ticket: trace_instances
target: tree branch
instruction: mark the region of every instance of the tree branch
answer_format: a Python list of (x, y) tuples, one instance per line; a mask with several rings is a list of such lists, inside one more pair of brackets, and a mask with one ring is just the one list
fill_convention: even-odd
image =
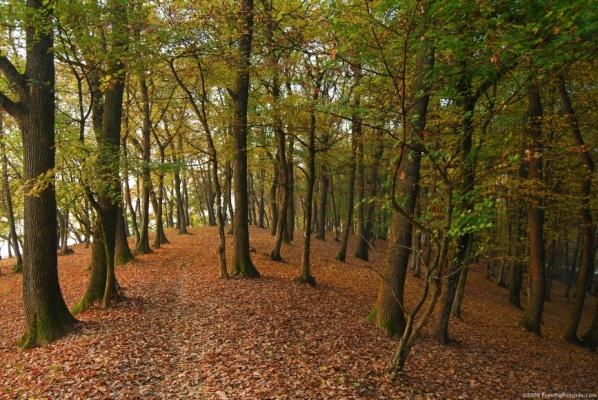
[(7, 97), (4, 93), (0, 92), (0, 107), (4, 110), (14, 118), (19, 120), (23, 111), (20, 103), (12, 101), (11, 99)]
[(26, 91), (26, 80), (24, 75), (19, 72), (6, 56), (0, 56), (0, 70), (7, 79), (15, 91), (17, 91), (20, 96), (24, 95)]

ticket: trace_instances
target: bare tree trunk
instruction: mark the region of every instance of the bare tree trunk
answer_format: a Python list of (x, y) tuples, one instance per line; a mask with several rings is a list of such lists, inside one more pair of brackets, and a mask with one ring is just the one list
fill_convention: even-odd
[(577, 237), (573, 253), (573, 257), (571, 261), (567, 277), (565, 295), (566, 299), (569, 300), (570, 296), (570, 292), (578, 265), (580, 257), (580, 252), (582, 236), (582, 226), (578, 231)]
[(329, 189), (329, 183), (328, 168), (325, 160), (323, 160), (320, 168), (319, 191), (318, 221), (317, 225), (318, 231), (317, 235), (317, 239), (321, 240), (325, 240), (326, 226), (327, 202), (328, 193)]
[(315, 163), (316, 149), (315, 145), (316, 115), (315, 104), (318, 99), (320, 91), (320, 86), (323, 76), (322, 72), (316, 79), (314, 86), (310, 114), (308, 133), (308, 144), (307, 148), (308, 152), (307, 169), (306, 206), (305, 216), (306, 220), (304, 230), (304, 244), (303, 248), (301, 273), (298, 279), (301, 282), (314, 286), (316, 282), (314, 278), (311, 274), (311, 262), (310, 258), (311, 248), (312, 219), (313, 195), (316, 176)]
[(335, 196), (335, 194), (333, 182), (333, 178), (331, 176), (330, 178), (330, 182), (331, 204), (333, 216), (334, 241), (338, 242), (339, 240), (339, 221), (336, 203)]
[(126, 220), (123, 213), (124, 208), (122, 204), (118, 208), (117, 224), (116, 231), (115, 256), (115, 265), (121, 265), (125, 264), (135, 258), (134, 257), (130, 249), (128, 243), (126, 231)]
[[(129, 180), (128, 167), (128, 153), (126, 145), (126, 136), (122, 139), (121, 146), (123, 151), (124, 167), (123, 175), (124, 177), (124, 194), (126, 206), (128, 210), (131, 217), (131, 222), (133, 230), (135, 237), (135, 247), (138, 247), (140, 242), (140, 232), (137, 220), (137, 216), (134, 208), (132, 202), (131, 196), (131, 192)], [(125, 127), (126, 127), (128, 123), (125, 123)]]
[[(270, 233), (272, 236), (276, 236), (276, 234), (278, 223), (278, 218), (280, 214), (279, 207), (279, 200), (278, 196), (279, 190), (279, 184), (280, 174), (278, 170), (278, 163), (274, 163), (274, 170), (272, 182), (269, 195), (270, 199), (271, 218), (272, 222), (270, 226)], [(260, 188), (260, 213), (264, 212), (263, 203), (264, 190), (263, 185), (263, 179), (261, 179)], [(263, 219), (264, 215), (262, 214), (259, 216)], [(277, 159), (279, 159), (277, 154)]]
[[(337, 255), (337, 260), (344, 262), (346, 258), (347, 249), (352, 226), (354, 206), (354, 191), (356, 168), (356, 163), (357, 149), (362, 136), (362, 126), (361, 117), (355, 111), (352, 117), (352, 148), (351, 157), (349, 163), (349, 171), (347, 195), (347, 213), (341, 243), (341, 247)], [(356, 80), (358, 81), (361, 73), (359, 70), (360, 66), (355, 68)], [(355, 107), (359, 109), (360, 103), (360, 99), (358, 94), (355, 103)]]
[[(24, 151), (23, 166), (25, 187), (24, 210), (23, 294), (25, 317), (25, 331), (19, 343), (24, 348), (46, 344), (62, 336), (70, 330), (75, 320), (67, 308), (60, 290), (57, 268), (56, 239), (56, 200), (53, 176), (41, 189), (35, 191), (35, 195), (28, 194), (35, 180), (46, 175), (55, 168), (55, 134), (54, 130), (55, 116), (55, 78), (52, 27), (53, 27), (52, 6), (40, 0), (26, 0), (26, 10), (29, 15), (36, 15), (34, 26), (29, 18), (25, 19), (26, 41), (26, 62), (25, 75), (5, 76), (19, 95), (19, 103), (15, 103), (2, 93), (0, 106), (17, 120), (21, 130)], [(16, 71), (15, 67), (5, 58), (11, 70)]]
[(229, 234), (233, 234), (234, 220), (234, 212), (232, 202), (232, 167), (231, 163), (227, 159), (225, 167), (226, 189), (226, 203), (228, 208), (228, 212), (230, 221), (230, 227)]
[(234, 274), (244, 277), (259, 277), (259, 273), (251, 260), (249, 248), (248, 209), (247, 166), (247, 111), (249, 92), (249, 73), (253, 26), (253, 0), (240, 0), (239, 24), (240, 28), (239, 49), (239, 56), (233, 93), (234, 112), (232, 122), (235, 154), (234, 163), (234, 183), (235, 205), (233, 240), (233, 257), (232, 261)]
[(383, 275), (383, 279), (379, 287), (375, 306), (370, 316), (376, 325), (390, 336), (403, 335), (406, 325), (405, 314), (403, 310), (403, 297), (405, 278), (411, 251), (412, 231), (412, 221), (415, 215), (415, 210), (419, 189), (421, 154), (420, 148), (427, 117), (430, 87), (428, 73), (434, 64), (434, 53), (432, 49), (424, 49), (418, 58), (418, 67), (422, 72), (418, 74), (412, 89), (413, 93), (425, 93), (413, 105), (412, 112), (404, 116), (404, 122), (414, 120), (413, 124), (404, 126), (408, 140), (409, 148), (405, 142), (404, 152), (399, 165), (401, 179), (397, 183), (398, 192), (405, 201), (402, 205), (403, 213), (398, 210), (399, 205), (393, 200), (392, 216), (388, 241), (388, 246)]
[(585, 301), (586, 291), (594, 271), (594, 229), (591, 204), (591, 198), (592, 180), (595, 173), (595, 164), (590, 152), (587, 147), (582, 136), (578, 121), (568, 92), (566, 86), (564, 77), (560, 75), (559, 90), (564, 112), (568, 116), (573, 138), (576, 144), (580, 149), (580, 157), (586, 169), (581, 189), (582, 203), (581, 213), (582, 231), (582, 241), (580, 265), (574, 307), (572, 311), (570, 320), (566, 328), (565, 339), (571, 342), (578, 342), (577, 332), (581, 318)]
[(16, 230), (16, 224), (13, 206), (8, 170), (8, 160), (6, 148), (4, 141), (3, 119), (3, 115), (0, 109), (0, 148), (2, 168), (2, 184), (9, 228), (9, 241), (8, 246), (10, 258), (10, 253), (11, 243), (15, 254), (16, 261), (13, 267), (13, 272), (22, 272), (23, 262)]
[[(460, 192), (461, 202), (460, 209), (465, 212), (473, 211), (473, 202), (470, 195), (474, 188), (474, 180), (475, 166), (472, 155), (473, 133), (473, 115), (475, 108), (476, 98), (472, 96), (471, 81), (467, 73), (463, 73), (458, 85), (462, 113), (460, 146), (462, 183)], [(448, 272), (439, 301), (439, 307), (437, 312), (433, 329), (433, 334), (441, 344), (446, 344), (450, 341), (448, 330), (451, 311), (460, 275), (460, 269), (465, 268), (468, 261), (471, 237), (471, 233), (463, 233), (457, 240), (456, 258), (450, 263)]]
[(142, 96), (143, 120), (142, 134), (143, 148), (142, 177), (143, 186), (141, 195), (142, 197), (141, 221), (142, 225), (139, 240), (136, 247), (135, 252), (139, 254), (147, 254), (152, 252), (149, 242), (149, 214), (150, 196), (151, 178), (150, 174), (151, 150), (151, 120), (149, 100), (148, 89), (144, 71), (139, 74), (140, 89)]
[(184, 203), (181, 187), (180, 168), (178, 165), (179, 159), (175, 157), (175, 164), (177, 164), (174, 169), (174, 175), (175, 197), (177, 213), (177, 221), (176, 223), (179, 234), (188, 234), (187, 227), (187, 223), (185, 218)]
[(288, 179), (287, 190), (288, 204), (288, 208), (286, 216), (287, 220), (285, 226), (285, 233), (282, 240), (286, 243), (290, 243), (294, 238), (295, 216), (295, 200), (294, 189), (295, 191), (294, 182), (294, 137), (290, 135), (289, 142), (287, 163), (288, 171), (287, 175)]
[[(540, 335), (542, 314), (545, 297), (545, 262), (543, 225), (544, 221), (544, 211), (540, 199), (534, 199), (530, 201), (528, 213), (528, 235), (530, 251), (530, 263), (529, 272), (531, 285), (529, 298), (524, 311), (522, 325), (529, 331)], [(541, 139), (542, 131), (541, 120), (543, 113), (538, 85), (532, 84), (528, 90), (528, 111), (529, 125), (527, 134), (528, 138), (526, 154), (528, 154), (528, 179), (535, 184), (540, 184), (542, 176)]]
[(362, 135), (358, 143), (356, 168), (357, 178), (357, 193), (359, 194), (359, 198), (357, 210), (357, 226), (358, 240), (355, 257), (367, 261), (369, 257), (369, 251), (367, 227), (366, 223), (367, 207), (367, 181), (365, 163), (365, 148), (364, 143), (365, 137)]

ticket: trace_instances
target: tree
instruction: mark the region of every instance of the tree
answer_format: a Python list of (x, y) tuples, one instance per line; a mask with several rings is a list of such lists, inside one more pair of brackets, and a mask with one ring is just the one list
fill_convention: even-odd
[(588, 284), (589, 277), (594, 271), (594, 228), (591, 205), (591, 199), (592, 179), (595, 172), (595, 165), (591, 153), (589, 152), (580, 130), (579, 123), (568, 92), (566, 86), (565, 78), (561, 75), (559, 78), (559, 92), (564, 112), (568, 119), (574, 142), (579, 148), (580, 157), (586, 169), (581, 189), (582, 205), (581, 212), (582, 234), (582, 245), (580, 267), (574, 306), (571, 317), (566, 329), (565, 336), (566, 340), (574, 343), (578, 342), (577, 332), (581, 318)]
[[(525, 307), (522, 324), (530, 332), (540, 335), (546, 283), (545, 276), (544, 221), (544, 212), (541, 199), (534, 198), (529, 200), (528, 219), (528, 231), (530, 258), (529, 274), (530, 278), (530, 289), (528, 301)], [(528, 179), (532, 184), (539, 185), (542, 178), (542, 120), (543, 112), (538, 84), (532, 83), (528, 89), (528, 107), (527, 111), (528, 119), (528, 126), (526, 130), (526, 157), (528, 165)]]
[(395, 180), (398, 176), (397, 189), (401, 203), (393, 199), (393, 206), (388, 239), (388, 249), (385, 261), (385, 270), (379, 288), (376, 303), (371, 316), (377, 326), (391, 336), (403, 334), (406, 326), (405, 314), (403, 309), (403, 297), (405, 278), (411, 251), (412, 232), (415, 214), (415, 208), (419, 190), (419, 186), (422, 149), (421, 144), (426, 123), (431, 85), (430, 75), (433, 69), (434, 61), (434, 50), (430, 45), (420, 50), (421, 54), (417, 62), (418, 70), (423, 71), (414, 82), (412, 90), (415, 103), (411, 113), (404, 118), (405, 140), (401, 147)]
[(145, 71), (141, 71), (138, 77), (140, 90), (142, 98), (143, 121), (142, 132), (143, 166), (142, 164), (142, 196), (141, 227), (140, 236), (135, 251), (139, 254), (146, 254), (151, 253), (149, 241), (149, 211), (150, 199), (151, 177), (150, 171), (151, 153), (151, 131), (152, 127), (151, 118), (150, 103)]
[(314, 278), (311, 274), (311, 259), (310, 261), (311, 249), (312, 221), (313, 214), (312, 210), (313, 204), (313, 195), (315, 180), (316, 135), (316, 103), (320, 95), (321, 89), (321, 83), (324, 75), (324, 71), (319, 71), (320, 66), (312, 67), (310, 64), (307, 68), (308, 74), (313, 82), (311, 102), (309, 109), (309, 118), (307, 148), (307, 183), (305, 201), (306, 208), (305, 213), (304, 242), (303, 248), (301, 273), (298, 279), (300, 282), (307, 283), (312, 286), (315, 286), (316, 282)]
[(0, 109), (0, 146), (2, 170), (2, 183), (4, 199), (6, 205), (6, 209), (9, 227), (9, 236), (11, 243), (8, 244), (10, 254), (10, 245), (13, 248), (16, 260), (13, 270), (15, 272), (22, 272), (23, 262), (16, 228), (16, 224), (9, 178), (7, 149), (4, 140), (4, 134), (3, 115)]
[[(90, 275), (86, 292), (73, 308), (74, 313), (83, 311), (96, 301), (101, 301), (102, 307), (108, 308), (112, 301), (120, 297), (114, 268), (116, 259), (115, 255), (121, 191), (119, 171), (122, 114), (126, 72), (124, 62), (124, 56), (128, 48), (128, 38), (126, 34), (127, 10), (125, 2), (121, 0), (113, 0), (106, 3), (106, 13), (109, 23), (109, 32), (105, 33), (112, 46), (110, 53), (104, 61), (104, 71), (94, 67), (89, 73), (92, 99), (92, 121), (98, 147), (95, 161), (97, 178), (85, 184), (88, 199), (97, 213), (97, 219), (94, 235), (94, 247), (102, 247), (92, 250), (92, 260), (90, 268)], [(105, 82), (102, 86), (102, 78)]]
[(0, 107), (17, 120), (23, 136), (25, 193), (24, 215), (23, 293), (26, 324), (25, 332), (19, 342), (19, 346), (25, 348), (46, 344), (62, 336), (71, 330), (76, 321), (69, 311), (62, 296), (58, 279), (56, 245), (57, 226), (56, 219), (56, 202), (53, 171), (55, 164), (55, 140), (54, 136), (55, 108), (55, 71), (54, 67), (52, 7), (40, 0), (27, 0), (26, 5), (28, 16), (25, 20), (26, 40), (27, 44), (25, 74), (20, 73), (6, 56), (0, 56), (0, 69), (20, 99), (16, 102), (0, 92)]
[[(337, 260), (345, 262), (349, 238), (351, 231), (353, 217), (354, 199), (354, 189), (356, 169), (356, 159), (358, 144), (361, 139), (363, 133), (361, 116), (358, 111), (354, 111), (351, 118), (352, 134), (352, 149), (349, 164), (349, 170), (347, 194), (347, 211), (341, 243), (341, 247), (337, 255)], [(352, 69), (356, 85), (358, 85), (361, 75), (361, 66), (353, 66)], [(356, 93), (354, 101), (354, 107), (358, 109), (361, 103), (360, 94)]]
[(232, 126), (235, 153), (233, 171), (234, 179), (235, 212), (234, 219), (233, 246), (233, 274), (243, 277), (259, 277), (259, 273), (251, 260), (249, 249), (247, 170), (247, 110), (249, 94), (249, 75), (251, 48), (253, 28), (253, 0), (240, 0), (238, 18), (239, 42), (239, 50), (234, 88), (231, 93), (233, 100), (234, 108)]

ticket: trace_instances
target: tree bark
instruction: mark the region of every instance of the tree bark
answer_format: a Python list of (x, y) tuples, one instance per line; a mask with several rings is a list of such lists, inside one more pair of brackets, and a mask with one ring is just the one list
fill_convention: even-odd
[[(459, 81), (458, 88), (462, 110), (461, 132), (461, 169), (462, 181), (460, 193), (462, 199), (460, 207), (464, 212), (471, 212), (473, 205), (471, 197), (474, 187), (474, 181), (475, 165), (472, 158), (473, 129), (473, 116), (476, 100), (471, 93), (471, 81), (465, 72)], [(433, 335), (442, 344), (446, 344), (450, 341), (448, 330), (450, 315), (460, 275), (460, 269), (467, 268), (471, 238), (471, 234), (466, 232), (457, 238), (457, 244), (456, 257), (451, 263), (441, 296), (439, 300), (439, 306), (433, 328)]]
[[(347, 195), (347, 211), (341, 244), (339, 251), (336, 258), (341, 262), (345, 262), (349, 239), (351, 232), (353, 218), (354, 204), (354, 191), (356, 168), (356, 163), (357, 151), (362, 135), (362, 125), (361, 118), (356, 111), (352, 116), (352, 146), (351, 157), (349, 163), (349, 171)], [(355, 78), (358, 83), (361, 74), (360, 67), (355, 67)], [(360, 107), (360, 96), (356, 95), (355, 104), (356, 109)]]
[(300, 282), (315, 286), (316, 282), (314, 278), (311, 274), (311, 244), (313, 195), (316, 176), (315, 164), (316, 150), (315, 138), (316, 124), (316, 114), (315, 103), (317, 102), (320, 92), (320, 86), (323, 76), (322, 72), (316, 77), (312, 99), (312, 103), (310, 107), (310, 112), (307, 149), (308, 150), (307, 169), (307, 176), (305, 221), (304, 232), (304, 241), (302, 259), (301, 273), (298, 279)]
[(376, 303), (371, 315), (375, 325), (391, 336), (402, 335), (406, 324), (403, 308), (403, 297), (405, 278), (411, 251), (412, 231), (412, 221), (415, 215), (415, 209), (418, 196), (421, 158), (420, 143), (426, 123), (430, 88), (430, 81), (427, 76), (434, 64), (434, 53), (432, 49), (424, 49), (419, 56), (418, 64), (421, 71), (414, 82), (412, 90), (416, 97), (423, 93), (412, 106), (412, 114), (405, 115), (404, 121), (414, 122), (405, 126), (409, 147), (404, 149), (404, 153), (400, 161), (399, 170), (398, 192), (404, 201), (403, 208), (405, 215), (397, 209), (398, 205), (393, 204), (388, 241), (388, 246), (383, 275), (383, 279), (379, 287)]
[[(58, 280), (56, 244), (56, 200), (53, 174), (49, 174), (55, 168), (55, 133), (54, 129), (55, 117), (55, 76), (52, 27), (53, 21), (51, 5), (40, 0), (27, 0), (26, 5), (28, 12), (35, 16), (36, 25), (31, 25), (32, 19), (25, 19), (26, 39), (26, 68), (24, 76), (19, 74), (17, 79), (20, 93), (20, 103), (6, 110), (17, 119), (22, 133), (24, 153), (23, 165), (24, 179), (24, 217), (23, 294), (26, 329), (18, 345), (24, 348), (46, 344), (62, 336), (70, 330), (75, 320), (69, 311), (63, 299)], [(42, 179), (45, 184), (31, 193), (33, 180), (38, 182)]]
[(8, 169), (8, 159), (4, 139), (3, 115), (0, 109), (0, 148), (2, 168), (2, 181), (3, 191), (9, 228), (9, 241), (8, 245), (10, 257), (10, 250), (11, 244), (14, 251), (16, 261), (13, 267), (13, 272), (22, 272), (23, 262), (16, 230), (16, 224), (13, 206)]
[(123, 212), (125, 207), (121, 204), (118, 208), (117, 224), (116, 229), (115, 257), (115, 266), (123, 265), (134, 259), (133, 253), (131, 251), (128, 242), (126, 230), (126, 220)]
[[(181, 184), (179, 160), (176, 156), (174, 161), (176, 165), (174, 169), (174, 176), (175, 196), (177, 213), (177, 217), (176, 226), (179, 234), (188, 234), (187, 227), (187, 223), (185, 217), (184, 204), (182, 192), (181, 188)], [(210, 221), (210, 225), (215, 225), (215, 221)], [(210, 188), (208, 190), (212, 191)], [(211, 217), (214, 219), (216, 217)]]
[(365, 138), (363, 134), (358, 144), (356, 169), (357, 175), (357, 192), (359, 195), (359, 200), (357, 210), (357, 223), (358, 241), (355, 256), (357, 258), (367, 261), (369, 256), (368, 238), (366, 221), (367, 209), (367, 180), (365, 164), (365, 149), (364, 142)]
[(238, 25), (240, 34), (239, 43), (239, 56), (233, 93), (234, 110), (232, 123), (235, 155), (234, 162), (234, 181), (235, 209), (233, 239), (233, 256), (232, 261), (234, 274), (243, 277), (259, 277), (259, 273), (251, 260), (249, 249), (247, 166), (247, 112), (249, 92), (249, 73), (253, 26), (253, 0), (241, 0)]
[(288, 169), (287, 176), (287, 206), (288, 207), (286, 217), (285, 232), (283, 238), (284, 243), (289, 243), (294, 239), (295, 217), (295, 200), (294, 189), (295, 191), (294, 182), (294, 137), (290, 135), (287, 155), (287, 165)]
[(150, 197), (151, 177), (150, 173), (151, 153), (151, 119), (148, 89), (144, 71), (139, 74), (139, 82), (142, 99), (143, 120), (142, 133), (142, 147), (143, 151), (142, 170), (142, 190), (141, 227), (140, 237), (135, 250), (136, 254), (148, 254), (152, 252), (149, 242), (149, 215)]
[(565, 340), (576, 343), (578, 342), (577, 332), (581, 318), (585, 301), (586, 291), (591, 277), (594, 273), (594, 228), (591, 204), (591, 199), (592, 179), (595, 173), (595, 164), (587, 145), (586, 145), (580, 130), (579, 123), (568, 92), (566, 86), (564, 77), (560, 75), (559, 84), (559, 91), (564, 111), (569, 120), (569, 123), (575, 144), (580, 148), (580, 157), (586, 169), (584, 175), (581, 189), (582, 205), (581, 209), (582, 239), (580, 266), (574, 305), (568, 325), (565, 332)]
[[(541, 324), (545, 295), (545, 262), (543, 225), (544, 221), (544, 211), (541, 199), (533, 199), (529, 201), (528, 218), (528, 236), (530, 252), (529, 278), (530, 282), (530, 292), (522, 320), (522, 324), (528, 331), (541, 335)], [(536, 185), (540, 185), (542, 180), (542, 149), (541, 144), (543, 108), (542, 108), (539, 87), (535, 84), (531, 84), (528, 90), (528, 114), (527, 145), (526, 156), (528, 160), (528, 180)]]
[[(160, 170), (159, 174), (158, 189), (158, 194), (156, 195), (154, 190), (150, 190), (150, 195), (153, 205), (155, 211), (156, 229), (156, 233), (154, 241), (154, 248), (160, 248), (161, 245), (169, 243), (164, 231), (163, 214), (164, 192), (165, 192), (164, 185), (164, 172)], [(161, 149), (161, 163), (164, 163), (164, 151), (165, 150)]]
[(339, 220), (336, 202), (335, 196), (334, 183), (333, 185), (334, 180), (331, 176), (329, 182), (330, 183), (331, 205), (333, 216), (334, 241), (338, 242), (339, 240)]
[[(133, 206), (131, 196), (131, 191), (129, 182), (128, 163), (128, 154), (126, 142), (126, 135), (121, 142), (124, 171), (123, 170), (124, 190), (125, 203), (131, 217), (131, 224), (133, 229), (133, 233), (135, 237), (135, 247), (138, 247), (140, 242), (140, 232), (137, 219), (137, 215)], [(125, 128), (129, 124), (125, 121)], [(125, 220), (126, 223), (126, 217)]]

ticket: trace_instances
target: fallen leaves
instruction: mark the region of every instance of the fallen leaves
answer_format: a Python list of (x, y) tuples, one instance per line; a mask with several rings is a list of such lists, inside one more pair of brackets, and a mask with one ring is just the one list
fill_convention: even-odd
[[(267, 256), (273, 240), (267, 230), (253, 229), (251, 241), (257, 251), (251, 255), (264, 278), (219, 280), (216, 255), (217, 231), (213, 228), (198, 228), (188, 237), (169, 232), (172, 243), (116, 270), (127, 299), (108, 311), (93, 309), (81, 315), (79, 331), (46, 347), (18, 353), (14, 344), (23, 326), (20, 276), (10, 273), (0, 276), (0, 397), (83, 398), (333, 399), (466, 398), (514, 398), (528, 392), (598, 392), (598, 387), (590, 372), (598, 369), (597, 355), (562, 342), (560, 337), (569, 306), (559, 299), (547, 304), (543, 338), (532, 336), (518, 327), (520, 312), (507, 305), (505, 291), (472, 272), (463, 308), (465, 320), (452, 322), (451, 331), (458, 343), (447, 347), (437, 345), (426, 334), (415, 347), (404, 374), (392, 382), (384, 371), (397, 343), (374, 329), (365, 319), (376, 296), (378, 281), (371, 267), (379, 267), (384, 251), (380, 241), (370, 264), (350, 258), (346, 264), (334, 260), (338, 243), (313, 240), (313, 264), (318, 286), (314, 288), (294, 282), (299, 270), (301, 242), (282, 248), (286, 263), (271, 262)], [(67, 302), (71, 306), (84, 291), (89, 251), (77, 246), (75, 256), (59, 257), (61, 285)], [(407, 299), (413, 299), (419, 282), (409, 277)], [(8, 262), (0, 261), (2, 272), (8, 272)]]

